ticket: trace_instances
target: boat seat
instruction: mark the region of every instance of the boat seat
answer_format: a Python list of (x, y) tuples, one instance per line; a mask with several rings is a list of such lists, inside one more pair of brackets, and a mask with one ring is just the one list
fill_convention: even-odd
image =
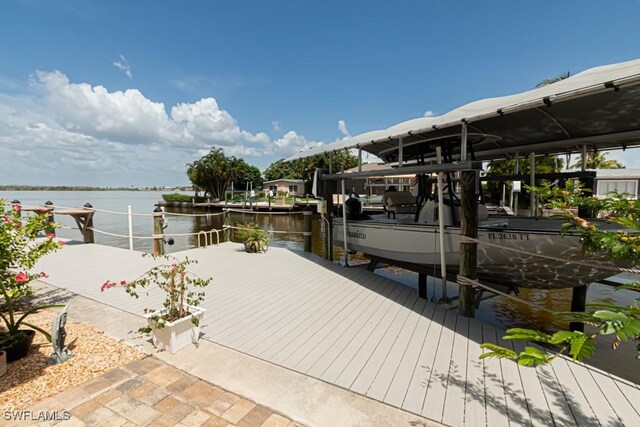
[(410, 191), (392, 191), (384, 193), (382, 200), (384, 209), (387, 213), (387, 218), (391, 218), (392, 214), (394, 219), (397, 213), (403, 214), (407, 213), (415, 213), (417, 207), (416, 198)]

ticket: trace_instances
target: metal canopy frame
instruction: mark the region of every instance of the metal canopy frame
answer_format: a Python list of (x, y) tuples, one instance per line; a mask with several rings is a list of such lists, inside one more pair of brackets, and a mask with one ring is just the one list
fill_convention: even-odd
[(465, 162), (457, 162), (442, 164), (436, 164), (395, 168), (371, 171), (348, 173), (328, 174), (324, 174), (319, 177), (320, 180), (334, 180), (351, 179), (400, 175), (411, 175), (444, 172), (477, 171), (482, 171), (482, 162), (478, 161), (469, 161)]

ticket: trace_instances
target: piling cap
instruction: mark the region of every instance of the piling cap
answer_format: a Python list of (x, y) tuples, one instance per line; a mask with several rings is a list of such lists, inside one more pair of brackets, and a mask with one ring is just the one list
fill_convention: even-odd
[(85, 208), (93, 208), (93, 206), (88, 202), (83, 205)]
[(20, 204), (21, 202), (19, 200), (15, 199), (12, 201), (11, 200), (11, 204)]
[(162, 210), (159, 206), (155, 208), (153, 212), (155, 213), (159, 213), (163, 211)]
[(54, 204), (52, 203), (54, 202), (49, 201), (48, 201), (43, 204), (49, 206)]

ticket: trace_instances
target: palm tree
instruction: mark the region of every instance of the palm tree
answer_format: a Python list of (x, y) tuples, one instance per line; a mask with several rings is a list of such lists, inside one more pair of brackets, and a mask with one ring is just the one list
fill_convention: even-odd
[[(609, 152), (601, 152), (593, 151), (587, 153), (586, 165), (586, 169), (617, 169), (626, 168), (618, 161), (613, 159), (607, 160), (606, 156)], [(580, 159), (570, 168), (577, 169), (582, 169), (582, 159)]]

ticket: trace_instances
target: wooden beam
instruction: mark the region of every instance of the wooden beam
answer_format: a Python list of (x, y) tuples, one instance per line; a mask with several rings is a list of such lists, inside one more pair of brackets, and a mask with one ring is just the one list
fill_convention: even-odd
[[(478, 238), (478, 198), (476, 192), (476, 171), (463, 171), (461, 174), (461, 229), (460, 234), (467, 237)], [(477, 279), (477, 243), (466, 243), (460, 242), (460, 262), (459, 275), (472, 280)], [(475, 305), (475, 289), (470, 285), (459, 285), (459, 294), (460, 314), (467, 317), (474, 317)]]

